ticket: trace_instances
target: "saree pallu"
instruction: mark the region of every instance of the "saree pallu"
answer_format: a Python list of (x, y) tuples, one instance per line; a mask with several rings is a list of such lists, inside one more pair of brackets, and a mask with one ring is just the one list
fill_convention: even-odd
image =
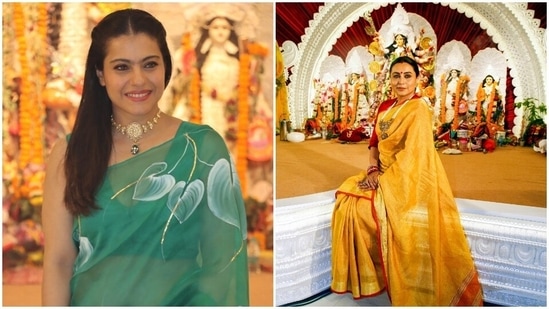
[[(477, 273), (448, 180), (442, 164), (434, 147), (431, 126), (431, 111), (421, 99), (415, 99), (404, 106), (388, 130), (389, 136), (378, 144), (380, 167), (382, 173), (379, 179), (380, 186), (375, 190), (360, 190), (356, 183), (365, 177), (364, 172), (347, 179), (336, 192), (336, 202), (332, 219), (332, 291), (339, 293), (351, 292), (354, 298), (379, 294), (386, 289), (392, 304), (398, 306), (421, 306), (482, 305), (482, 292)], [(379, 128), (376, 124), (376, 131), (379, 137)]]
[(211, 127), (183, 122), (173, 139), (108, 168), (104, 181), (95, 197), (101, 209), (86, 217), (77, 217), (74, 222), (73, 237), (75, 244), (79, 249), (71, 282), (71, 305), (144, 306), (248, 306), (248, 276), (246, 244), (246, 215), (239, 182), (235, 169), (223, 140)]

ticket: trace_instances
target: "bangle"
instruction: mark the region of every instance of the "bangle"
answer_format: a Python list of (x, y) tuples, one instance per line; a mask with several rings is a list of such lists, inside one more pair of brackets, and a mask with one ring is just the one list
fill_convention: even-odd
[(379, 172), (379, 170), (378, 166), (372, 165), (370, 166), (369, 166), (367, 170), (367, 174), (369, 175), (374, 172)]

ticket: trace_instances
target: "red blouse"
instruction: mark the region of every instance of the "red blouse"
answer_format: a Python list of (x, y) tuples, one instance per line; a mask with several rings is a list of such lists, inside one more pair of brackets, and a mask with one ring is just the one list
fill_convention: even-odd
[[(380, 113), (388, 109), (397, 99), (398, 98), (393, 98), (395, 99), (390, 99), (383, 102), (380, 105), (377, 112), (374, 124), (374, 128), (377, 123), (377, 118)], [(378, 147), (379, 140), (375, 129), (374, 129), (371, 136), (369, 142), (368, 150), (372, 147)], [(418, 94), (414, 94), (414, 96), (409, 100), (419, 98)]]

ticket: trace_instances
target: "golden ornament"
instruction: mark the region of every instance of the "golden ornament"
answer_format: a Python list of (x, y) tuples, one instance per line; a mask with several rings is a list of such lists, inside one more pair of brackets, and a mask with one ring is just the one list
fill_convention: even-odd
[(368, 48), (368, 49), (370, 53), (376, 56), (383, 56), (384, 54), (384, 53), (383, 49), (378, 41), (375, 41), (371, 43), (370, 44)]
[(425, 50), (430, 48), (432, 43), (432, 39), (429, 37), (424, 37), (420, 40), (419, 47)]
[(380, 66), (379, 62), (375, 61), (371, 61), (369, 64), (369, 69), (373, 74), (377, 74), (381, 70), (381, 66)]

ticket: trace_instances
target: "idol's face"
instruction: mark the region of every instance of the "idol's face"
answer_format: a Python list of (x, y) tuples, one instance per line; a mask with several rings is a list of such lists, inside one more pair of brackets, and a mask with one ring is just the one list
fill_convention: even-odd
[(398, 35), (395, 37), (395, 41), (397, 45), (397, 46), (402, 47), (404, 46), (405, 41), (403, 36), (402, 35)]
[(229, 22), (229, 21), (224, 18), (215, 18), (208, 27), (208, 31), (210, 39), (215, 43), (220, 44), (225, 43), (229, 39), (232, 27)]

